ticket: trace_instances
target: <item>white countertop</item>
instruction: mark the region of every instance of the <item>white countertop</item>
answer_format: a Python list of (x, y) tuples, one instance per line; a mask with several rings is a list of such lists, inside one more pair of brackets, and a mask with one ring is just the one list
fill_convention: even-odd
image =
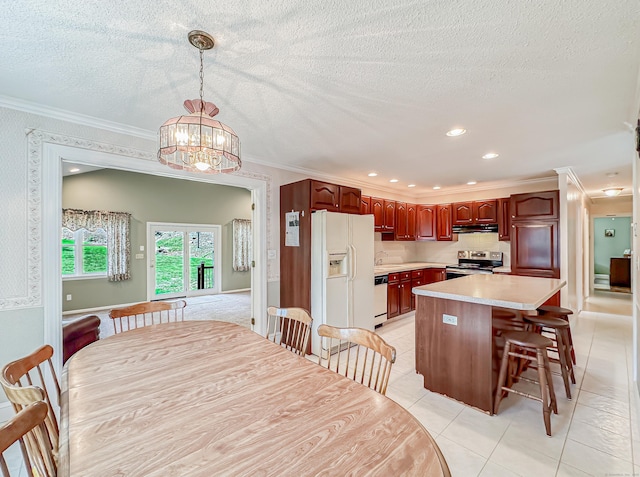
[(557, 279), (530, 277), (510, 275), (488, 274), (473, 274), (459, 278), (442, 281), (414, 288), (411, 290), (418, 296), (425, 296), (520, 310), (535, 310), (565, 285), (566, 281)]
[(509, 267), (503, 266), (501, 267), (497, 267), (493, 268), (493, 273), (511, 273), (511, 268)]
[(389, 273), (395, 273), (405, 271), (428, 268), (445, 268), (448, 264), (432, 262), (409, 262), (405, 263), (391, 264), (376, 265), (374, 268), (374, 273), (376, 276), (385, 275)]

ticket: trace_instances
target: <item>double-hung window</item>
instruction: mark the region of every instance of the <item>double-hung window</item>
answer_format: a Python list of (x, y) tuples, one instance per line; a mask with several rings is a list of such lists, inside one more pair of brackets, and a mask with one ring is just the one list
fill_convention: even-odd
[(107, 273), (107, 235), (105, 229), (99, 228), (94, 231), (90, 231), (84, 228), (73, 231), (63, 226), (62, 231), (62, 274), (63, 278), (75, 278), (106, 277)]

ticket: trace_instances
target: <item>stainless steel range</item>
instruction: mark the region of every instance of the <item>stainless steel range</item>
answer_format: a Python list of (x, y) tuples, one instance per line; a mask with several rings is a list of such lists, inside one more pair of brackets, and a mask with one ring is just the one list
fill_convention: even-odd
[(458, 264), (450, 265), (446, 266), (446, 279), (456, 278), (472, 274), (492, 274), (494, 268), (503, 266), (503, 256), (502, 252), (484, 251), (458, 251)]

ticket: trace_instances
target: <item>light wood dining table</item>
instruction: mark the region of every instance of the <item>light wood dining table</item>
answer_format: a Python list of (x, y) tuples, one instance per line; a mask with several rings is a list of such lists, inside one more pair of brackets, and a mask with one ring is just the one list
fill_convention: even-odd
[(275, 475), (399, 475), (450, 476), (445, 460), (432, 437), (410, 413), (389, 398), (292, 353), (249, 330), (234, 324), (214, 321), (187, 321), (156, 325), (125, 332), (94, 343), (78, 352), (66, 363), (62, 376), (60, 476), (150, 476)]

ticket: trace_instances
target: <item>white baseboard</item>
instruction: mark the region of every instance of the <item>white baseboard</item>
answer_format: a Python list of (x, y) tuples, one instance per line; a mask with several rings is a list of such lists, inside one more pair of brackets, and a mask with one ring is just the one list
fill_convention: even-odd
[(220, 294), (239, 293), (244, 292), (251, 291), (251, 288), (243, 288), (245, 289), (241, 289), (229, 290), (220, 292)]
[(15, 415), (15, 412), (13, 408), (9, 402), (3, 402), (1, 403), (0, 404), (0, 425), (4, 423), (10, 419)]

